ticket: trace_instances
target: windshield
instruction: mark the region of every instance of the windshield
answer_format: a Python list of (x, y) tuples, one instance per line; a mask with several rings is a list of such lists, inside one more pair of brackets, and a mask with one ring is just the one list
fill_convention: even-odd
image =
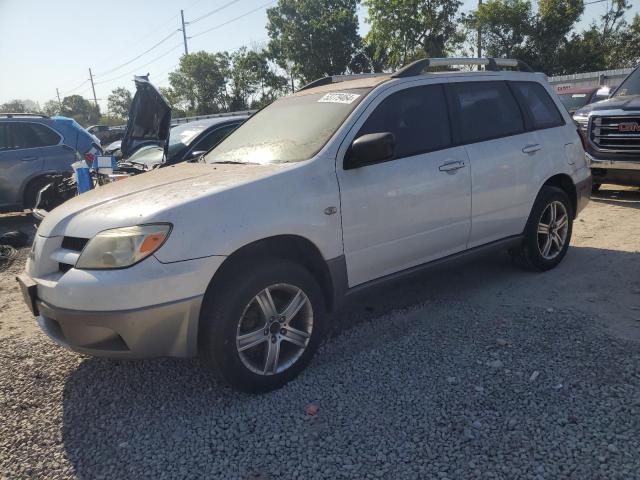
[(588, 98), (588, 94), (584, 93), (566, 93), (564, 94), (559, 94), (559, 98), (567, 110), (571, 112), (576, 110), (584, 106), (587, 102)]
[(188, 124), (179, 125), (171, 129), (170, 132), (168, 146), (168, 159), (187, 148), (196, 137), (208, 127), (204, 125), (192, 125)]
[(616, 91), (614, 96), (640, 95), (640, 67), (638, 67), (627, 77)]
[(256, 163), (260, 164), (303, 161), (311, 158), (320, 150), (370, 89), (350, 89), (339, 92), (316, 93), (283, 97), (256, 114), (229, 136), (206, 156), (206, 163), (225, 162)]
[(139, 150), (126, 160), (127, 162), (143, 164), (150, 167), (163, 161), (164, 151), (162, 147), (150, 146), (152, 147), (144, 147)]

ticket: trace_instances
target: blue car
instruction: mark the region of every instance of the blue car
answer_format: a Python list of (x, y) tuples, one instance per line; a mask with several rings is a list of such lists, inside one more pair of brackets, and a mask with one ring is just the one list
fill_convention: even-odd
[(34, 208), (39, 191), (50, 182), (49, 175), (72, 172), (72, 163), (85, 158), (90, 164), (101, 151), (100, 141), (88, 132), (73, 119), (58, 116), (52, 117), (35, 114), (13, 113), (0, 113), (0, 211), (15, 211)]

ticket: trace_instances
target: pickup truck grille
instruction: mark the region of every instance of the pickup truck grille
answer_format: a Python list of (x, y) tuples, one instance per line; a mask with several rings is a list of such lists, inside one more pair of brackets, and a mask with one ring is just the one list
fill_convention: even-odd
[(607, 151), (623, 153), (640, 153), (640, 115), (634, 115), (632, 116), (610, 116), (594, 117), (591, 119), (589, 137), (593, 145), (600, 151)]

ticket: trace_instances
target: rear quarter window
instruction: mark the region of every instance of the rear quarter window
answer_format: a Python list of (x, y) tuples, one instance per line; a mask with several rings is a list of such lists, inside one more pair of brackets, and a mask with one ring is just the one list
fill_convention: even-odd
[(524, 122), (521, 111), (512, 93), (504, 81), (466, 82), (449, 84), (448, 89), (454, 120), (454, 124), (458, 141), (462, 143), (472, 143), (522, 133), (525, 129)]
[(528, 115), (534, 129), (540, 129), (556, 127), (564, 124), (564, 121), (554, 102), (544, 87), (538, 83), (534, 82), (510, 82), (511, 85), (524, 111)]

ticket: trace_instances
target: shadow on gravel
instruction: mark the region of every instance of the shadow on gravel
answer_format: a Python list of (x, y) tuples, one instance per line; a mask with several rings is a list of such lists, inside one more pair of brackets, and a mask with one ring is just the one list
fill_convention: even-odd
[(640, 209), (640, 189), (630, 190), (610, 190), (608, 185), (598, 191), (592, 193), (591, 200), (598, 203), (603, 203), (611, 205), (628, 207), (631, 208)]
[[(426, 478), (443, 471), (450, 478), (479, 478), (490, 470), (498, 478), (617, 478), (611, 472), (636, 472), (640, 422), (640, 350), (608, 338), (592, 318), (576, 309), (586, 302), (578, 276), (595, 285), (603, 280), (604, 265), (638, 265), (638, 254), (589, 248), (572, 248), (564, 264), (543, 276), (514, 269), (504, 254), (449, 268), (444, 268), (357, 296), (335, 316), (337, 327), (307, 372), (281, 390), (264, 396), (245, 396), (217, 383), (197, 360), (160, 360), (127, 362), (88, 358), (70, 373), (64, 386), (62, 441), (78, 478), (231, 478), (254, 479), (305, 478)], [(321, 410), (317, 418), (304, 417), (303, 406), (309, 402), (319, 402)], [(556, 294), (570, 290), (572, 305), (558, 305)], [(540, 378), (528, 379), (537, 370)]]

